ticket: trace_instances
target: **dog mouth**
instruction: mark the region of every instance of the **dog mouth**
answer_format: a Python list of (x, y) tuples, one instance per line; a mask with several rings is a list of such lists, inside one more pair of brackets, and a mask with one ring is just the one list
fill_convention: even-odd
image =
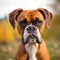
[(23, 44), (29, 44), (27, 43), (33, 44), (31, 43), (35, 44), (33, 43), (37, 44), (36, 43), (40, 44), (42, 40), (41, 39), (41, 34), (39, 29), (35, 26), (31, 24), (25, 28), (23, 32), (22, 41)]
[(32, 42), (36, 43), (38, 39), (35, 35), (30, 35), (27, 37), (27, 41), (31, 43), (34, 43)]
[(39, 43), (40, 45), (41, 42), (39, 38), (35, 35), (31, 34), (33, 35), (30, 35), (27, 37), (25, 43), (23, 40), (23, 44), (27, 44), (28, 43), (32, 45), (33, 44)]

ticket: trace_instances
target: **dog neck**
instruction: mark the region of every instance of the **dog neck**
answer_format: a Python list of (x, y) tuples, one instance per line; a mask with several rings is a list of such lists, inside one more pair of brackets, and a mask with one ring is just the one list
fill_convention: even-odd
[(25, 47), (26, 50), (28, 55), (29, 55), (29, 59), (27, 60), (37, 60), (36, 54), (38, 49), (38, 44), (32, 45), (26, 44)]
[(29, 60), (37, 60), (36, 56), (33, 52), (30, 56), (29, 54)]

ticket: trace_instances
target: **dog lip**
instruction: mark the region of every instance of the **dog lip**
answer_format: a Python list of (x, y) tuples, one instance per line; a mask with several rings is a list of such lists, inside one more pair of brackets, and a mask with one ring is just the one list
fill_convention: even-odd
[(40, 39), (36, 36), (32, 34), (33, 35), (29, 35), (24, 43), (24, 39), (22, 37), (22, 42), (24, 45), (28, 43), (30, 39), (37, 39), (29, 43), (34, 44), (36, 43), (41, 44), (42, 40), (43, 39)]
[(34, 35), (32, 34), (28, 36), (27, 39), (32, 38), (38, 38)]
[[(31, 34), (33, 35), (29, 35), (27, 38), (27, 41), (32, 40), (33, 40), (34, 43), (40, 43), (39, 40), (39, 38), (35, 35)], [(34, 40), (35, 39), (37, 40)]]

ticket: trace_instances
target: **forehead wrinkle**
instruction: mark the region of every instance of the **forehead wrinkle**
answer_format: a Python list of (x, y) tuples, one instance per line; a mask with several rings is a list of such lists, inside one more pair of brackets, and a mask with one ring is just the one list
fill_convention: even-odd
[(43, 17), (41, 13), (36, 10), (31, 10), (27, 11), (28, 10), (24, 11), (18, 16), (17, 20), (20, 21), (24, 19), (25, 17), (27, 19), (28, 23), (31, 23), (31, 21), (34, 21), (36, 17), (42, 20), (43, 20)]
[(27, 20), (30, 22), (35, 19), (33, 19), (34, 17), (34, 15), (32, 11), (31, 11), (29, 12), (28, 12), (27, 16)]
[(44, 20), (44, 19), (41, 13), (36, 10), (32, 13), (34, 13), (34, 21), (35, 19), (36, 18), (40, 18), (38, 19)]

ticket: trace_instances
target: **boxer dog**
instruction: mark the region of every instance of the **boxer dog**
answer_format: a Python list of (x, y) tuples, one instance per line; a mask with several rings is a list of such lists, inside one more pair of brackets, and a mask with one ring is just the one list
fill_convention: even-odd
[(43, 8), (39, 8), (35, 10), (29, 10), (17, 9), (13, 11), (9, 14), (9, 19), (11, 26), (12, 24), (13, 29), (15, 29), (15, 20), (17, 23), (17, 29), (19, 33), (22, 37), (21, 41), (20, 42), (20, 46), (19, 44), (18, 50), (14, 59), (15, 60), (50, 60), (50, 56), (48, 52), (48, 50), (46, 46), (45, 42), (42, 37), (42, 34), (44, 30), (44, 26), (47, 25), (48, 29), (50, 27), (52, 19), (52, 15), (51, 12), (50, 12), (47, 10)]

